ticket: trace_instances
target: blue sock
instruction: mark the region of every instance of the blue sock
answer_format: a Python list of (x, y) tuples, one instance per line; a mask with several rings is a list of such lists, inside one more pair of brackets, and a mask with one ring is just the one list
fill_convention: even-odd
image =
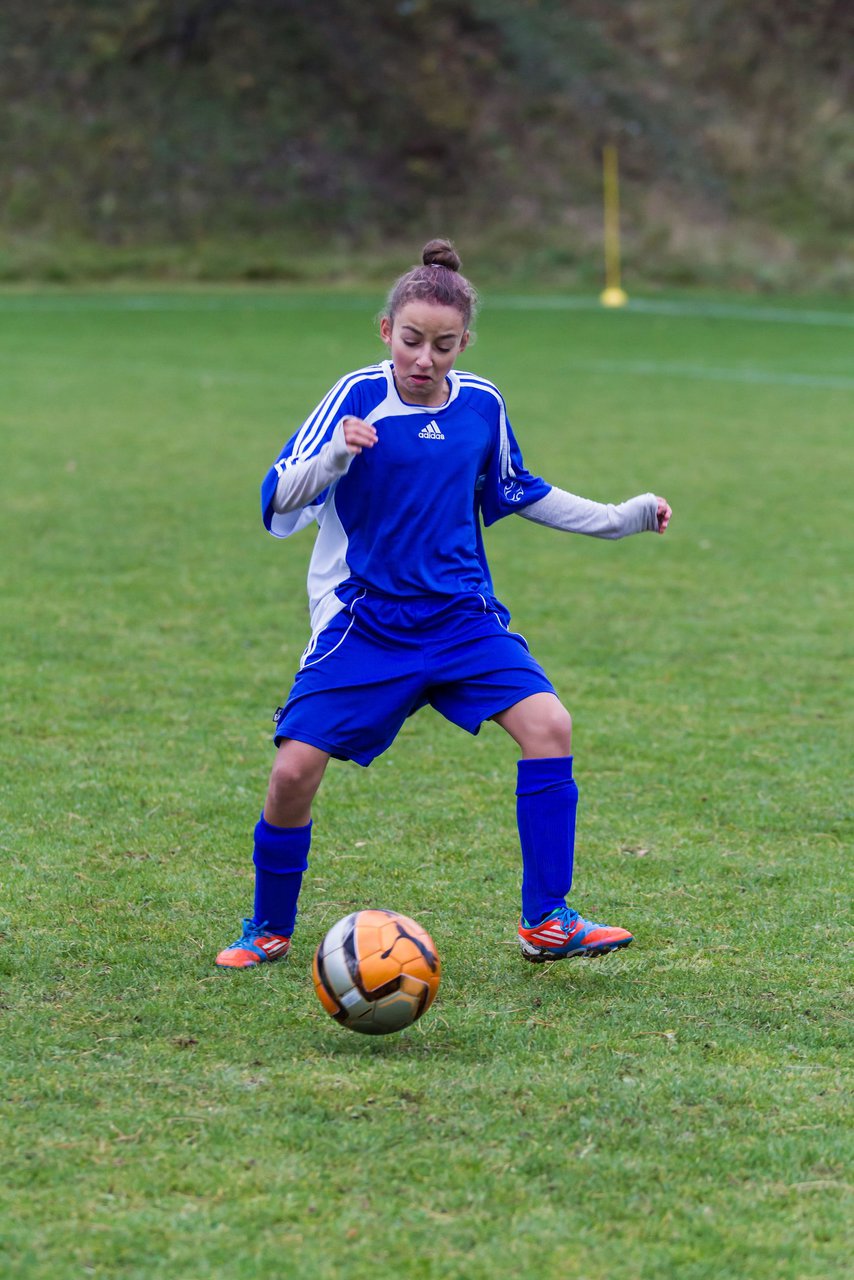
[(268, 823), (262, 815), (254, 831), (255, 896), (253, 921), (259, 925), (266, 922), (272, 933), (290, 937), (295, 927), (298, 899), (304, 872), (307, 868), (311, 836), (312, 823), (297, 828), (281, 828)]
[(563, 905), (572, 883), (578, 789), (572, 775), (572, 757), (522, 759), (517, 763), (517, 819), (522, 855), (522, 917), (529, 926), (538, 923), (558, 907)]

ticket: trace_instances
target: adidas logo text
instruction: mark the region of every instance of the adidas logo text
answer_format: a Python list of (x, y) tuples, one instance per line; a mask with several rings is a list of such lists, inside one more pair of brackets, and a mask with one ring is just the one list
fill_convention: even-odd
[(435, 420), (431, 420), (419, 433), (418, 438), (425, 439), (440, 440), (444, 440), (444, 435)]

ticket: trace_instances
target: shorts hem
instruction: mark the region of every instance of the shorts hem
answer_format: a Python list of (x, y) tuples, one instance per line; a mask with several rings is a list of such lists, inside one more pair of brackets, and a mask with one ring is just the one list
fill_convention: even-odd
[(351, 761), (366, 769), (381, 752), (373, 754), (350, 752), (315, 735), (301, 731), (288, 731), (285, 726), (279, 725), (273, 737), (274, 744), (278, 747), (285, 738), (313, 746), (334, 758), (344, 761)]
[(476, 722), (475, 727), (455, 721), (459, 726), (474, 736), (478, 734), (484, 723), (494, 719), (498, 715), (511, 708), (527, 698), (539, 692), (550, 693), (559, 700), (559, 696), (552, 685), (546, 681), (542, 687), (514, 696), (508, 701), (504, 701), (493, 710), (482, 716), (480, 720)]

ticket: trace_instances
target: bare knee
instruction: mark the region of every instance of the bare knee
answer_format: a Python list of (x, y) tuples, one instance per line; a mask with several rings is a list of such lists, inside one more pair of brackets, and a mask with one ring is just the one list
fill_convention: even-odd
[(533, 726), (530, 735), (533, 740), (529, 745), (529, 749), (526, 754), (547, 757), (554, 757), (570, 755), (572, 750), (572, 722), (570, 713), (555, 697), (550, 708), (538, 718), (538, 722)]
[(515, 739), (525, 757), (538, 758), (566, 756), (572, 753), (572, 723), (570, 714), (555, 695), (544, 693), (528, 697), (494, 718)]
[(264, 812), (266, 820), (274, 825), (283, 827), (306, 825), (310, 819), (312, 802), (320, 784), (329, 758), (328, 754), (307, 744), (288, 739), (281, 743), (271, 772)]

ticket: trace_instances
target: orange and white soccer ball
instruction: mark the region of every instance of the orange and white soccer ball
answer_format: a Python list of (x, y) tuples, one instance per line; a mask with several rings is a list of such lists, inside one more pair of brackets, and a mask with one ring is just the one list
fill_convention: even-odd
[(349, 915), (336, 923), (328, 932), (315, 953), (313, 964), (313, 978), (318, 997), (328, 1013), (346, 1028), (366, 1034), (381, 1035), (401, 1030), (421, 1017), (433, 1001), (439, 986), (441, 965), (434, 943), (425, 929), (409, 917), (388, 910), (366, 909)]

